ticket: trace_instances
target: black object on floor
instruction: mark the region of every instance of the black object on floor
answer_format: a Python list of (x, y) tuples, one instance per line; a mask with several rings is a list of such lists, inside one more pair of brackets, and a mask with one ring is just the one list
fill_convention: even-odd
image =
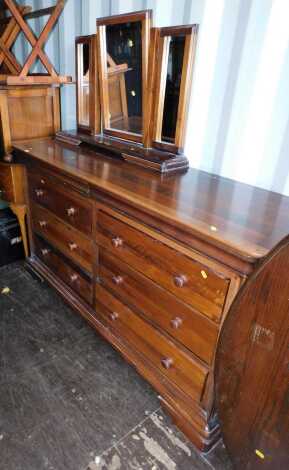
[(44, 283), (40, 283), (24, 270), (21, 263), (0, 268), (0, 468), (4, 470), (196, 470), (216, 469), (223, 470), (231, 468), (225, 449), (220, 445), (206, 456), (200, 456), (191, 444), (160, 408), (156, 394), (129, 364), (80, 317), (64, 304), (60, 297)]
[(0, 267), (14, 262), (20, 260), (24, 258), (24, 251), (20, 228), (17, 218), (9, 208), (0, 210)]

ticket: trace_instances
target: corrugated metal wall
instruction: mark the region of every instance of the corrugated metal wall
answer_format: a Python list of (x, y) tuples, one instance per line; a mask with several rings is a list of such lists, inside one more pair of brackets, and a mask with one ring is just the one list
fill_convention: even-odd
[[(150, 8), (154, 9), (154, 24), (158, 26), (191, 23), (201, 24), (193, 87), (191, 99), (186, 142), (186, 151), (192, 166), (280, 192), (289, 195), (289, 159), (286, 154), (289, 141), (289, 30), (288, 26), (289, 0), (67, 0), (64, 12), (46, 48), (53, 62), (61, 73), (74, 75), (74, 39), (76, 35), (94, 33), (96, 17)], [(62, 93), (63, 128), (72, 128), (75, 124), (75, 95), (74, 86), (66, 86)], [(52, 5), (54, 0), (25, 0), (21, 3), (30, 4), (37, 8)], [(20, 38), (16, 47), (19, 56), (28, 50)], [(33, 26), (37, 32), (41, 27), (41, 20), (34, 20)]]

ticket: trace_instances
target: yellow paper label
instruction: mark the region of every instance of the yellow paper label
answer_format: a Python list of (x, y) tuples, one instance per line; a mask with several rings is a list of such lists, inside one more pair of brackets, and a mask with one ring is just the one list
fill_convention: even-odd
[(255, 452), (258, 457), (262, 459), (266, 458), (265, 457), (264, 455), (260, 450), (256, 449)]

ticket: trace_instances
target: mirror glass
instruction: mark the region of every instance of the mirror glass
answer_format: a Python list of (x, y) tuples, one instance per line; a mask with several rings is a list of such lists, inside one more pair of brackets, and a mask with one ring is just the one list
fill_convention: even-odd
[(89, 97), (90, 81), (89, 72), (90, 58), (89, 43), (81, 43), (77, 45), (78, 67), (78, 117), (79, 125), (85, 126), (89, 126)]
[(164, 102), (162, 124), (161, 140), (167, 142), (174, 143), (175, 139), (179, 103), (181, 82), (182, 74), (184, 53), (186, 37), (185, 35), (170, 36), (169, 41), (168, 56)]
[(108, 93), (109, 128), (138, 134), (142, 134), (142, 21), (106, 25), (107, 67)]

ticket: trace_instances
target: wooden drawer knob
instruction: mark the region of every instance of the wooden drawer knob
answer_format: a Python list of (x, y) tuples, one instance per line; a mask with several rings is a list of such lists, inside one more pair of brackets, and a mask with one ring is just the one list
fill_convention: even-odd
[(116, 321), (118, 319), (119, 315), (117, 312), (112, 312), (109, 316), (112, 321)]
[(170, 369), (173, 364), (173, 359), (171, 358), (165, 358), (161, 360), (161, 364), (166, 370)]
[(119, 237), (114, 237), (111, 242), (112, 242), (113, 247), (118, 248), (122, 246), (123, 244), (123, 240)]
[(123, 277), (119, 275), (115, 276), (113, 276), (112, 281), (117, 285), (119, 285), (123, 283)]
[(175, 283), (176, 287), (180, 287), (180, 288), (184, 287), (187, 282), (187, 277), (184, 275), (176, 275), (178, 276), (174, 276), (174, 285)]
[(47, 256), (50, 252), (50, 251), (52, 251), (47, 248), (43, 248), (45, 249), (41, 249), (41, 253), (43, 256)]
[(75, 215), (76, 211), (77, 210), (73, 207), (69, 207), (71, 208), (66, 209), (67, 215), (70, 216), (70, 217)]
[(73, 242), (69, 242), (68, 245), (68, 246), (71, 251), (75, 251), (77, 248), (77, 244)]
[(172, 319), (170, 323), (172, 328), (177, 329), (182, 325), (183, 320), (181, 318), (177, 317), (173, 319)]
[(39, 224), (41, 228), (43, 228), (47, 227), (47, 221), (41, 220), (43, 221), (39, 221)]
[(44, 195), (44, 191), (41, 189), (37, 189), (36, 188), (35, 193), (37, 197), (42, 197)]
[(78, 275), (74, 273), (70, 275), (70, 281), (72, 282), (76, 282), (78, 278)]

